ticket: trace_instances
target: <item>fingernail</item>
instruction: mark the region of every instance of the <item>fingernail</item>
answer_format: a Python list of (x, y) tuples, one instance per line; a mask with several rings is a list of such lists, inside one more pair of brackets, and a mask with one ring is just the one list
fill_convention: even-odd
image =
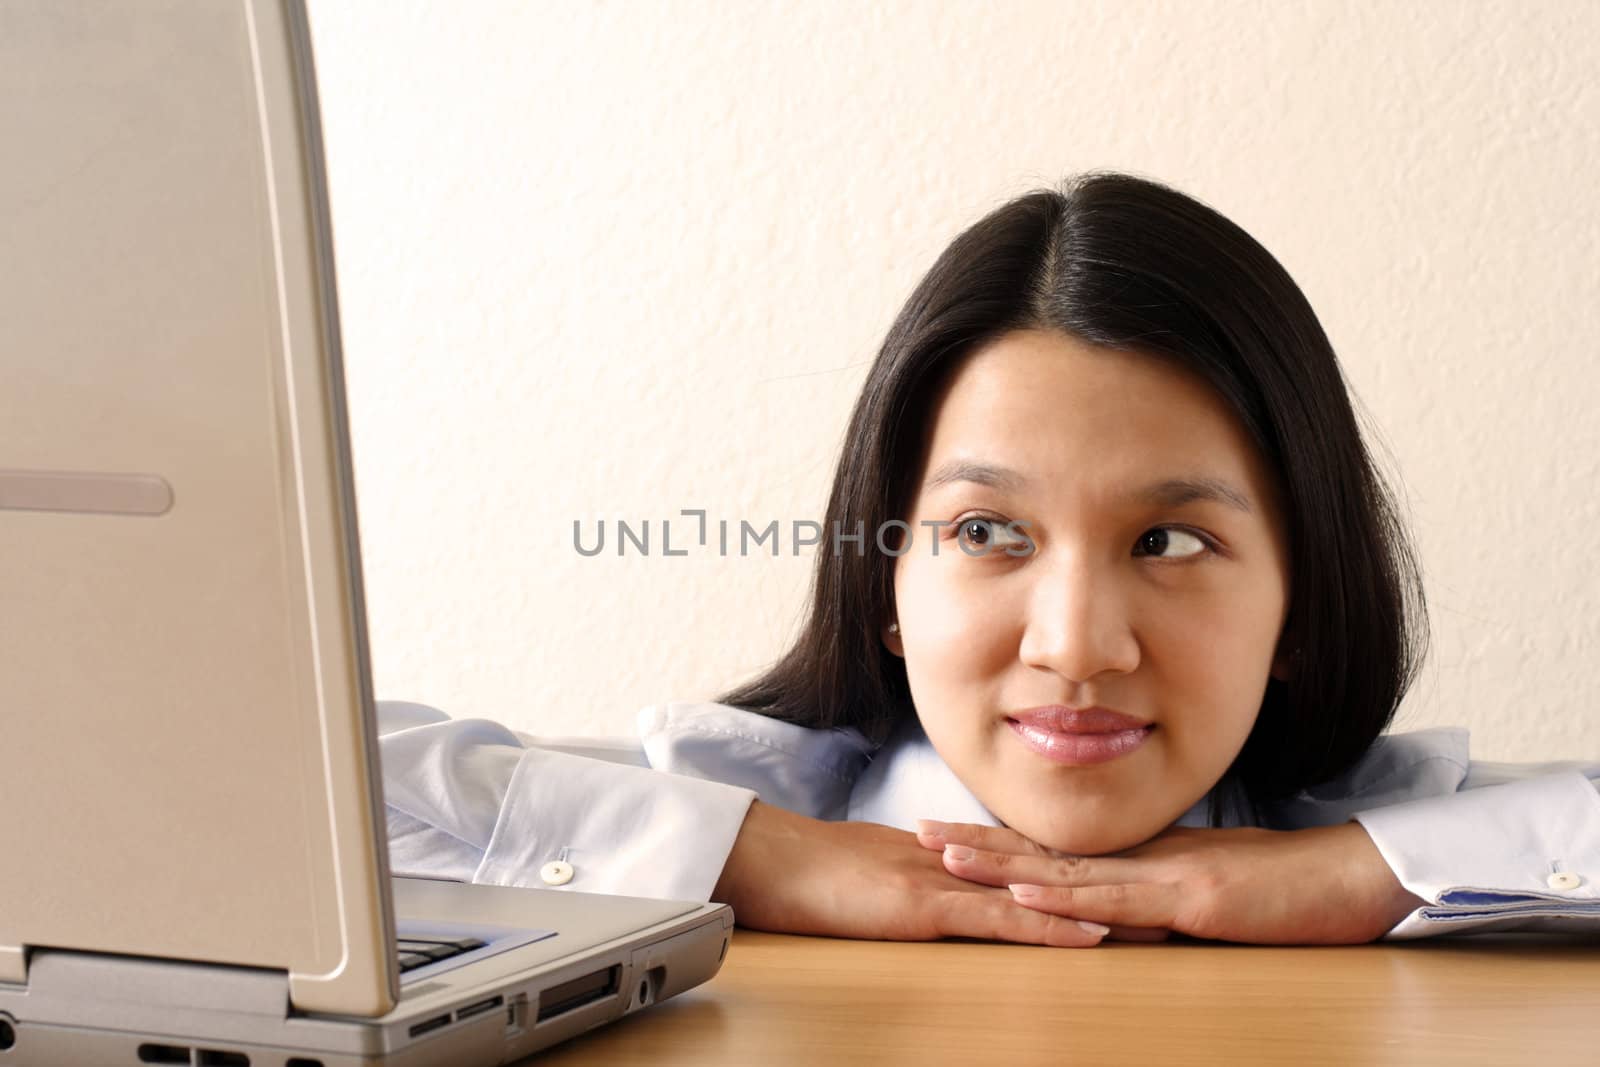
[(1079, 920), (1077, 924), (1089, 933), (1099, 936), (1104, 936), (1110, 932), (1109, 927), (1092, 922)]
[(936, 820), (918, 820), (919, 826), (919, 833), (933, 838), (943, 838), (947, 832), (947, 824)]
[(1038, 896), (1040, 892), (1040, 887), (1034, 885), (1024, 884), (1012, 884), (1007, 887), (1012, 893), (1015, 899), (1022, 900), (1026, 900), (1034, 898)]
[(968, 847), (952, 844), (945, 845), (944, 853), (946, 857), (958, 861), (968, 861), (973, 859), (976, 854), (974, 850)]

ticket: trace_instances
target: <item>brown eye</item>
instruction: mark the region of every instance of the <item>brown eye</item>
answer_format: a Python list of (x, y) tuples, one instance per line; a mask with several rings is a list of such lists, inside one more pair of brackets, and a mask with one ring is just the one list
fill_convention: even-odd
[(953, 525), (954, 535), (963, 550), (970, 556), (985, 556), (994, 551), (1003, 551), (1006, 557), (1021, 557), (1031, 554), (1034, 547), (1030, 537), (1025, 532), (1028, 522), (1007, 522), (1003, 519), (979, 516), (962, 519)]
[(986, 520), (975, 519), (964, 522), (961, 527), (960, 537), (967, 544), (973, 547), (983, 547), (988, 545), (992, 539), (992, 524)]
[[(1174, 527), (1157, 527), (1143, 534), (1136, 545), (1136, 554), (1156, 556), (1167, 559), (1186, 559), (1196, 557), (1211, 551), (1211, 546), (1196, 534)], [(1174, 555), (1168, 555), (1167, 551), (1174, 548), (1180, 550)]]

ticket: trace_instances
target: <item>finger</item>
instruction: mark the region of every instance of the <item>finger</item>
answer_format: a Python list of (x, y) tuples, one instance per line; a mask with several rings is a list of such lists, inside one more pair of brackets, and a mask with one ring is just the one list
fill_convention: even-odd
[(1057, 855), (1053, 851), (1045, 848), (1024, 835), (1005, 827), (991, 827), (962, 823), (946, 823), (933, 820), (918, 819), (917, 840), (926, 848), (939, 850), (952, 843), (987, 851), (1034, 855)]
[(1044, 886), (1018, 883), (1008, 887), (1017, 903), (1027, 908), (1107, 925), (1170, 929), (1175, 923), (1175, 886), (1148, 883), (1096, 885), (1077, 887)]
[(1085, 926), (1076, 919), (1021, 907), (1005, 893), (973, 892), (944, 893), (942, 901), (944, 911), (937, 924), (944, 937), (963, 937), (1063, 947), (1094, 947), (1107, 935), (1105, 926)]
[(968, 881), (1002, 888), (1015, 883), (1055, 886), (1077, 886), (1148, 882), (1155, 877), (1151, 863), (1138, 859), (1072, 856), (1063, 854), (1044, 856), (1019, 854), (973, 849), (961, 844), (948, 844), (943, 851), (943, 865), (947, 871)]

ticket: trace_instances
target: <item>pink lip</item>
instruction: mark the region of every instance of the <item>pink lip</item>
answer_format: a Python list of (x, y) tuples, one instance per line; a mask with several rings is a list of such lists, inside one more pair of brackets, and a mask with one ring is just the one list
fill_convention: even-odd
[(1141, 729), (1152, 724), (1109, 709), (1097, 707), (1074, 709), (1058, 705), (1033, 708), (1011, 714), (1009, 719), (1053, 733), (1078, 734), (1104, 734)]
[(1090, 765), (1110, 762), (1134, 751), (1142, 746), (1156, 727), (1154, 723), (1146, 723), (1107, 709), (1092, 708), (1078, 711), (1057, 707), (1030, 709), (1007, 719), (1007, 724), (1021, 743), (1037, 754), (1054, 762), (1070, 765)]

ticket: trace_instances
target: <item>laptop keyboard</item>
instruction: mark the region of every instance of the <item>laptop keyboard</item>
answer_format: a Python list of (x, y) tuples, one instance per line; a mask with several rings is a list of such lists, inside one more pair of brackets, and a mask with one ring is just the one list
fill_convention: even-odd
[(433, 939), (401, 938), (397, 941), (400, 969), (402, 973), (468, 952), (485, 946), (485, 941), (470, 938), (437, 940)]

